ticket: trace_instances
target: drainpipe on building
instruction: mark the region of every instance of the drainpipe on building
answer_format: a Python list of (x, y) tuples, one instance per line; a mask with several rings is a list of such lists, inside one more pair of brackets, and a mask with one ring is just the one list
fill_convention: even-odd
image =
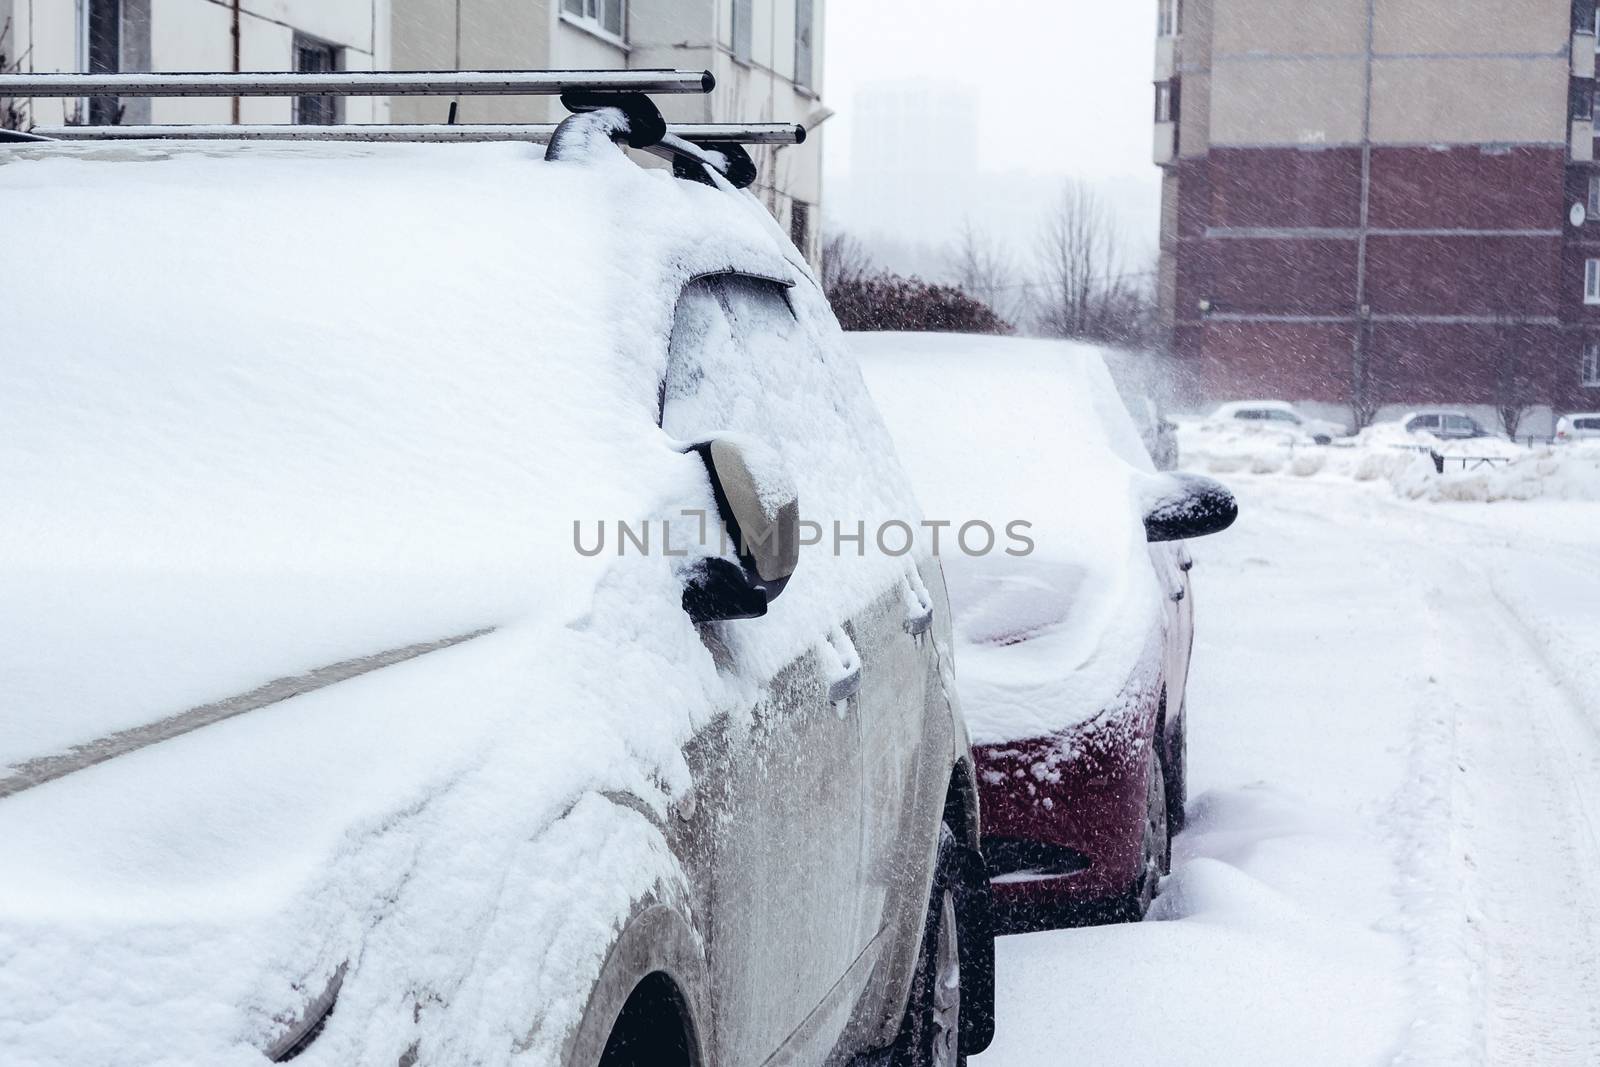
[[(232, 68), (233, 73), (240, 73), (242, 69), (241, 64), (241, 0), (233, 0), (231, 8)], [(241, 124), (241, 97), (233, 96), (231, 104), (232, 123), (236, 125)]]

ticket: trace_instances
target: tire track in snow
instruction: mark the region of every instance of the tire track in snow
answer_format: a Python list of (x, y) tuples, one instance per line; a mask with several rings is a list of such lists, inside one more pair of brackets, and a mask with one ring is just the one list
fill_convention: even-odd
[(1483, 546), (1457, 544), (1451, 553), (1430, 552), (1422, 568), (1434, 638), (1428, 651), (1454, 720), (1466, 803), (1457, 804), (1457, 824), (1476, 907), (1464, 917), (1482, 939), (1481, 993), (1484, 1009), (1481, 1054), (1490, 1062), (1591, 1063), (1600, 1044), (1600, 934), (1593, 914), (1600, 895), (1600, 847), (1574, 760), (1593, 770), (1594, 738), (1558, 673), (1547, 664), (1534, 634), (1502, 600), (1491, 577), (1494, 561), (1481, 558)]

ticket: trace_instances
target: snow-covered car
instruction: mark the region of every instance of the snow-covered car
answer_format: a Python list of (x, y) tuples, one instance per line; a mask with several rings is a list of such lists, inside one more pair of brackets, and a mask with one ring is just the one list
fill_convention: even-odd
[(1265, 432), (1281, 432), (1305, 437), (1315, 444), (1328, 445), (1336, 438), (1348, 436), (1348, 428), (1338, 423), (1304, 416), (1289, 402), (1268, 400), (1264, 401), (1242, 401), (1223, 404), (1210, 416), (1209, 423), (1236, 430), (1239, 426), (1258, 427)]
[(978, 758), (984, 840), (1000, 921), (1013, 928), (1082, 917), (1130, 917), (1144, 913), (1170, 860), (1171, 833), (1182, 823), (1185, 802), (1186, 684), (1192, 640), (1191, 558), (1181, 539), (1217, 531), (1231, 523), (1237, 509), (1227, 489), (1204, 478), (1155, 472), (1097, 349), (1070, 343), (937, 335), (851, 334), (851, 340), (929, 516), (961, 528), (978, 521), (1026, 538), (1028, 543), (980, 554), (952, 548), (943, 554), (957, 630), (958, 684)]
[(1455, 440), (1489, 438), (1498, 436), (1485, 429), (1469, 413), (1447, 410), (1428, 410), (1408, 413), (1397, 421), (1407, 434), (1425, 434), (1443, 440)]
[(1554, 435), (1557, 443), (1568, 443), (1577, 441), (1600, 440), (1600, 413), (1576, 413), (1563, 416), (1557, 421)]
[(679, 174), (636, 167), (614, 143), (630, 133), (624, 112), (605, 107), (564, 123), (548, 153), (530, 145), (0, 144), (0, 273), (7, 281), (0, 398), (0, 678), (0, 1060), (17, 1064), (396, 1064), (725, 1065), (842, 1062), (892, 1048), (895, 1064), (945, 1064), (985, 1046), (992, 1023), (992, 959), (971, 752), (950, 677), (951, 622), (938, 561), (815, 546), (804, 533), (914, 515), (914, 494), (812, 271), (762, 204), (703, 157), (679, 156)]

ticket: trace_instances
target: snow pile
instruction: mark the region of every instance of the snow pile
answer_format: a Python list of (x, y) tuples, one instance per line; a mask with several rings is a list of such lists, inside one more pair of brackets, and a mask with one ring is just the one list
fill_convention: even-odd
[[(1497, 437), (1445, 441), (1424, 433), (1407, 433), (1399, 423), (1379, 424), (1327, 446), (1310, 445), (1291, 433), (1259, 426), (1236, 426), (1179, 418), (1180, 466), (1221, 476), (1243, 474), (1301, 479), (1330, 477), (1389, 484), (1398, 495), (1413, 499), (1495, 501), (1539, 498), (1600, 499), (1600, 478), (1596, 474), (1596, 448), (1579, 444), (1531, 449)], [(1440, 475), (1431, 459), (1432, 452), (1446, 458), (1445, 472)]]
[[(690, 277), (733, 269), (765, 277), (802, 277), (777, 226), (754, 199), (640, 170), (608, 147), (592, 163), (543, 163), (528, 146), (197, 147), (27, 148), (0, 154), (0, 270), (12, 314), (0, 336), (0, 496), (9, 507), (0, 538), (0, 769), (351, 657), (493, 627), (481, 638), (162, 743), (0, 801), (0, 1046), (8, 1063), (260, 1063), (259, 1049), (348, 963), (336, 1014), (302, 1063), (396, 1062), (417, 1041), (435, 1062), (550, 1063), (583, 1005), (613, 931), (635, 901), (684, 882), (651, 819), (607, 795), (636, 795), (658, 819), (692, 786), (683, 744), (721, 714), (748, 715), (757, 681), (816, 648), (844, 609), (863, 608), (904, 576), (906, 561), (804, 553), (795, 579), (761, 626), (729, 626), (715, 657), (680, 608), (681, 583), (663, 555), (578, 555), (573, 522), (633, 522), (713, 505), (701, 462), (655, 424), (676, 294)], [(818, 334), (812, 365), (751, 369), (759, 426), (729, 426), (782, 444), (808, 518), (821, 522), (913, 513), (914, 502), (840, 335)], [(821, 315), (821, 296), (803, 279), (790, 299)]]
[(1577, 444), (1532, 451), (1522, 450), (1510, 463), (1466, 469), (1448, 463), (1442, 475), (1436, 472), (1431, 460), (1411, 464), (1392, 478), (1396, 491), (1404, 497), (1434, 501), (1523, 501), (1544, 498), (1600, 502), (1600, 445)]
[[(1048, 736), (1087, 721), (1112, 705), (1140, 663), (1148, 635), (1160, 626), (1162, 603), (1143, 530), (1140, 482), (1151, 466), (1097, 348), (1071, 343), (953, 335), (860, 333), (849, 336), (929, 519), (952, 523), (940, 547), (958, 636), (958, 681), (973, 742), (983, 744)], [(968, 555), (954, 543), (954, 531), (971, 521), (985, 521), (1002, 535), (998, 547), (985, 555)], [(1020, 519), (1034, 548), (1024, 555), (1010, 555), (1003, 531)]]

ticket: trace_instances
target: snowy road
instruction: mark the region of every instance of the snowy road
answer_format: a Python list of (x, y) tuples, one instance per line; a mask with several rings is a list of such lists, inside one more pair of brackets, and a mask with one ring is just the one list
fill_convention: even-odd
[(1199, 628), (1190, 693), (1190, 827), (1177, 841), (1174, 872), (1146, 924), (1004, 938), (1000, 947), (999, 1037), (980, 1067), (1084, 1063), (1600, 1063), (1600, 537), (1600, 507), (1578, 503), (1430, 504), (1398, 501), (1385, 487), (1332, 479), (1234, 478), (1245, 511), (1235, 531), (1195, 545)]

